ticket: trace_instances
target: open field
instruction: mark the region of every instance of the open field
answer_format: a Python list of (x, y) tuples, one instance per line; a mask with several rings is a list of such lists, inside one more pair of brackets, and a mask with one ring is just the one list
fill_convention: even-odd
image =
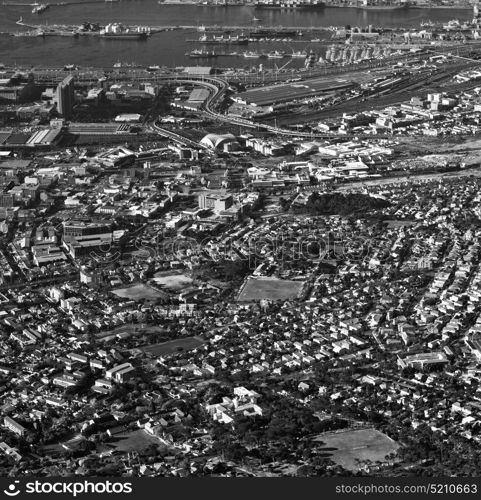
[(116, 435), (110, 444), (114, 446), (116, 450), (124, 452), (141, 451), (145, 450), (148, 446), (153, 444), (158, 445), (160, 444), (159, 440), (155, 437), (150, 435), (142, 429), (140, 429), (124, 434)]
[(186, 338), (177, 339), (170, 341), (164, 342), (159, 344), (155, 344), (143, 347), (142, 350), (155, 356), (160, 356), (172, 354), (176, 352), (180, 349), (184, 351), (194, 349), (202, 345), (204, 341), (198, 337), (184, 337)]
[(119, 297), (126, 298), (138, 301), (143, 299), (150, 300), (155, 300), (166, 296), (167, 295), (144, 284), (139, 284), (130, 287), (113, 290), (113, 293)]
[(115, 339), (118, 335), (123, 338), (134, 336), (162, 334), (168, 332), (165, 328), (158, 326), (141, 323), (139, 324), (129, 323), (107, 331), (103, 331), (97, 334), (96, 333), (97, 340), (105, 341), (109, 341)]
[(286, 300), (296, 298), (299, 294), (303, 286), (304, 282), (300, 281), (284, 280), (272, 278), (249, 278), (239, 293), (237, 301), (242, 302), (247, 302), (265, 299), (270, 300)]
[(189, 277), (183, 274), (179, 274), (161, 275), (164, 273), (156, 273), (153, 279), (157, 284), (169, 289), (176, 290), (181, 290), (185, 288), (191, 284), (193, 280)]
[(386, 455), (396, 451), (400, 447), (397, 443), (381, 432), (374, 429), (361, 429), (339, 432), (334, 432), (324, 433), (315, 438), (315, 441), (322, 441), (326, 448), (333, 448), (331, 459), (336, 463), (351, 471), (355, 471), (359, 470), (360, 466), (359, 462), (370, 460), (371, 462), (384, 461)]

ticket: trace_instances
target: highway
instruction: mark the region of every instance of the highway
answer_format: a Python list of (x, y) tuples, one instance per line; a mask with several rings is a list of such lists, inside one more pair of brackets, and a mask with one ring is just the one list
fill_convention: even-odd
[(181, 135), (161, 127), (154, 123), (152, 126), (152, 130), (162, 136), (171, 140), (176, 143), (180, 144), (187, 147), (196, 148), (200, 147), (205, 148), (202, 144), (187, 138)]
[[(310, 139), (331, 139), (339, 137), (347, 139), (355, 137), (358, 138), (386, 138), (391, 137), (386, 135), (349, 135), (337, 136), (332, 134), (303, 132), (270, 125), (256, 123), (246, 119), (220, 114), (215, 109), (217, 105), (224, 96), (229, 87), (224, 80), (213, 77), (200, 78), (202, 79), (195, 78), (171, 79), (173, 83), (196, 85), (208, 89), (210, 93), (208, 98), (199, 112), (205, 116), (218, 121), (246, 128), (255, 129), (259, 129), (270, 132), (279, 136), (290, 137), (298, 137)], [(207, 149), (204, 145), (183, 136), (177, 133), (161, 127), (155, 122), (151, 128), (160, 135), (184, 146)]]

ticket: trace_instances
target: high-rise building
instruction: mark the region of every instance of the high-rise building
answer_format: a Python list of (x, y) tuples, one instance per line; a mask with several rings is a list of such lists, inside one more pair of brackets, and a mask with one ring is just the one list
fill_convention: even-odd
[(56, 94), (57, 106), (58, 113), (63, 117), (67, 119), (71, 117), (73, 111), (74, 103), (74, 80), (73, 76), (69, 75), (57, 86)]

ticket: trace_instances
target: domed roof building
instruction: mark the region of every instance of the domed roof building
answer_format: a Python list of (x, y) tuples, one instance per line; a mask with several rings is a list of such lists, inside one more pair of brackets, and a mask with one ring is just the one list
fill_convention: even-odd
[(208, 134), (201, 140), (201, 144), (211, 149), (217, 149), (222, 147), (226, 144), (231, 143), (236, 143), (238, 142), (236, 138), (233, 134), (229, 133), (227, 134)]

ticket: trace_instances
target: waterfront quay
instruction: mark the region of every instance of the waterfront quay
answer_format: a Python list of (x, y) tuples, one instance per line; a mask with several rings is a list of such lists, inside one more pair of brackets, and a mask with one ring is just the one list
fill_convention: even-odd
[[(33, 30), (40, 30), (44, 33), (52, 35), (58, 34), (60, 36), (70, 35), (71, 36), (99, 36), (99, 31), (81, 31), (77, 25), (49, 25), (47, 30), (44, 25), (29, 24), (20, 20), (15, 24)], [(304, 32), (308, 34), (334, 31), (339, 28), (334, 26), (324, 27), (314, 27), (310, 26), (302, 27), (281, 26), (277, 27), (262, 27), (262, 31), (269, 32), (295, 31), (297, 36), (303, 36)], [(199, 31), (199, 26), (193, 25), (158, 25), (158, 26), (148, 26), (149, 33), (152, 34), (169, 31), (190, 31), (195, 30)], [(221, 32), (244, 31), (250, 28), (247, 26), (233, 25), (231, 26), (214, 26), (206, 27), (201, 31), (216, 32)], [(31, 31), (23, 31), (17, 32), (10, 31), (2, 33), (17, 36), (37, 36)], [(131, 30), (137, 30), (141, 26), (128, 26), (127, 28)]]

